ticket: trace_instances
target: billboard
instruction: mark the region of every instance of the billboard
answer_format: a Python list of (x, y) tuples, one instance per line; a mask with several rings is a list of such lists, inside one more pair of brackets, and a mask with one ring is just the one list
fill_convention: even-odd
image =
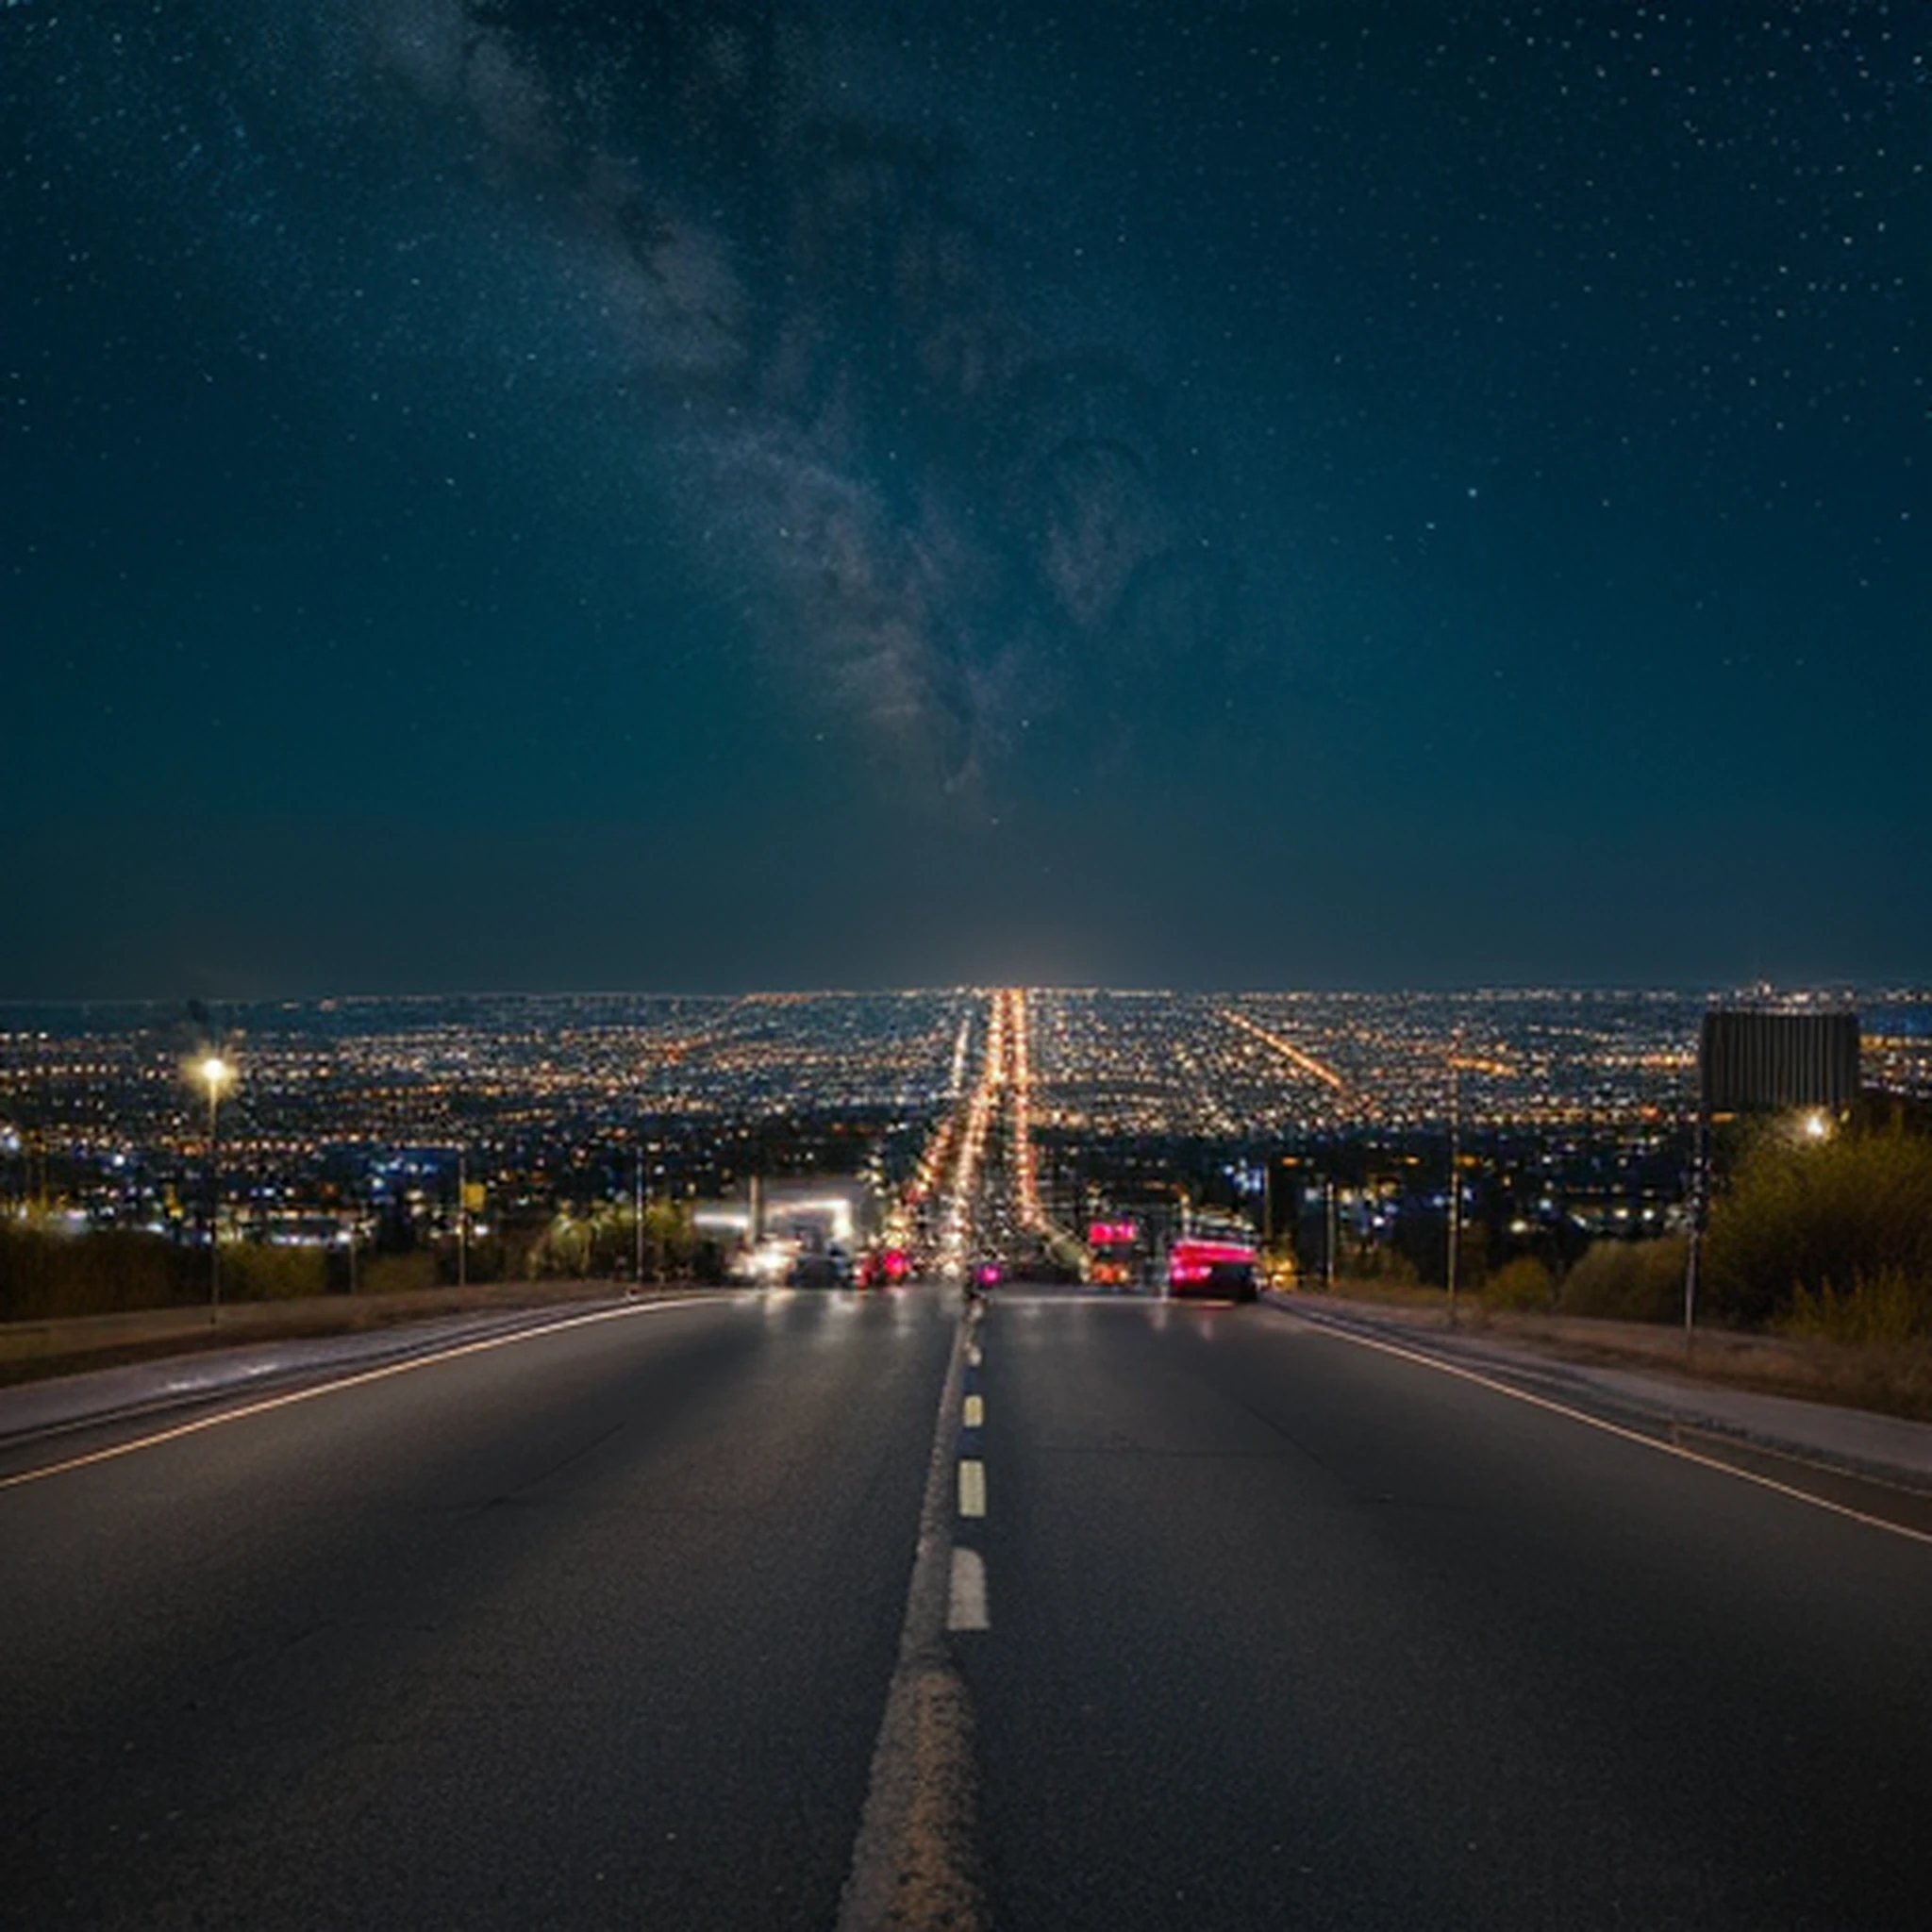
[(1753, 1011), (1710, 1011), (1704, 1016), (1698, 1052), (1702, 1105), (1714, 1113), (1819, 1107), (1835, 1111), (1851, 1107), (1859, 1090), (1859, 1021), (1856, 1012), (1791, 1013)]

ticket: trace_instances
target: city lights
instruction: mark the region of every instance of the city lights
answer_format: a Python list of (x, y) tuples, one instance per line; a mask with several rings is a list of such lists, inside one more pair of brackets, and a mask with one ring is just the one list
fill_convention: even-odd
[[(68, 1225), (214, 1239), (341, 1247), (350, 1227), (451, 1240), (457, 1147), (489, 1191), (492, 1224), (606, 1201), (720, 1199), (753, 1174), (867, 1174), (881, 1192), (883, 1239), (925, 1265), (959, 1272), (987, 1244), (1084, 1246), (1070, 1232), (1174, 1201), (1175, 1159), (1204, 1161), (1224, 1198), (1259, 1225), (1267, 1151), (1357, 1145), (1370, 1184), (1343, 1178), (1341, 1213), (1367, 1238), (1391, 1238), (1399, 1200), (1436, 1193), (1452, 1072), (1466, 1146), (1481, 1147), (1513, 1204), (1498, 1225), (1665, 1228), (1679, 1212), (1704, 993), (1547, 990), (1450, 993), (1221, 993), (955, 988), (924, 991), (745, 997), (589, 996), (338, 1000), (230, 1008), (224, 1041), (171, 1049), (175, 1018), (153, 1007), (103, 1009), (53, 1032), (41, 1012), (0, 1013), (0, 1181), (13, 1208)], [(1932, 1094), (1932, 997), (1911, 990), (1864, 991), (1866, 1086), (1901, 1094)], [(1313, 1166), (1272, 1182), (1280, 1217), (1324, 1183)], [(1816, 1110), (1791, 1115), (1787, 1130), (1807, 1145), (1831, 1140), (1838, 1121)]]

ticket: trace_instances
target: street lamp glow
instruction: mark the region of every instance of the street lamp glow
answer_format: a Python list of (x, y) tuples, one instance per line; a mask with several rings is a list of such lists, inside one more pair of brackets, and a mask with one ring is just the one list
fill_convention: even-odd
[(1829, 1130), (1826, 1116), (1822, 1110), (1814, 1109), (1806, 1114), (1803, 1123), (1803, 1131), (1806, 1137), (1813, 1141), (1824, 1141)]
[(221, 1291), (220, 1269), (220, 1213), (219, 1105), (225, 1088), (235, 1078), (235, 1069), (221, 1052), (209, 1051), (194, 1066), (194, 1073), (206, 1088), (208, 1111), (206, 1151), (209, 1270), (209, 1307), (211, 1323), (219, 1320)]

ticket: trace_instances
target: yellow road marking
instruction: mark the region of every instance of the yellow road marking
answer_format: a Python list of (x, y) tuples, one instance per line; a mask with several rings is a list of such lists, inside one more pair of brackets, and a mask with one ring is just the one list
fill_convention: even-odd
[(977, 1394), (969, 1394), (963, 1399), (963, 1426), (970, 1429), (977, 1429), (984, 1425), (984, 1398)]

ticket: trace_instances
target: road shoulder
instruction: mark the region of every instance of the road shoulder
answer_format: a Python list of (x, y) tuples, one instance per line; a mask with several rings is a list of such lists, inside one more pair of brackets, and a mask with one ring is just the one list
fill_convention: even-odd
[(1640, 1370), (1561, 1359), (1523, 1341), (1483, 1330), (1457, 1329), (1387, 1310), (1304, 1295), (1270, 1293), (1269, 1306), (1309, 1325), (1387, 1341), (1632, 1428), (1678, 1440), (1694, 1439), (1699, 1449), (1730, 1449), (1906, 1491), (1932, 1501), (1932, 1424), (1856, 1408)]

